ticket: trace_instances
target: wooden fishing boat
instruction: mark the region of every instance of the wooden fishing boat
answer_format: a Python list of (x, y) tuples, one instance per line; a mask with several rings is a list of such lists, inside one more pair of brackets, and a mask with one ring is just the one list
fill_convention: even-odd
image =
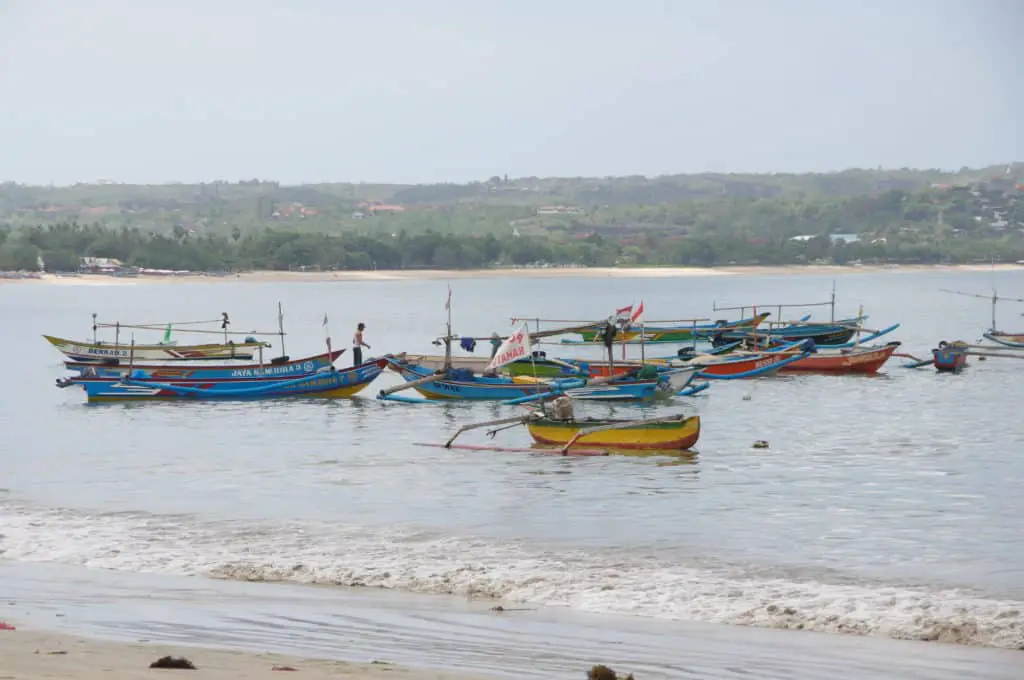
[(774, 328), (760, 329), (755, 333), (741, 330), (727, 331), (705, 335), (716, 346), (754, 337), (766, 337), (772, 340), (786, 342), (791, 342), (803, 340), (811, 340), (817, 345), (835, 345), (849, 342), (856, 333), (857, 329), (866, 317), (850, 319), (845, 319), (833, 322), (813, 323), (794, 323)]
[(963, 342), (955, 342), (949, 343), (942, 341), (932, 351), (934, 368), (940, 372), (945, 372), (958, 373), (967, 366), (967, 359), (969, 346)]
[[(546, 382), (526, 376), (507, 377), (503, 376), (485, 376), (463, 368), (435, 371), (389, 354), (386, 358), (388, 368), (400, 375), (410, 387), (426, 398), (434, 400), (448, 399), (465, 400), (508, 400), (556, 391), (567, 385), (583, 386), (584, 382), (580, 380), (568, 382), (562, 381)], [(381, 392), (387, 397), (387, 389)]]
[[(757, 328), (771, 313), (761, 313), (754, 316), (733, 321), (722, 320), (707, 324), (660, 326), (656, 323), (652, 325), (634, 326), (620, 332), (617, 341), (629, 341), (639, 339), (642, 334), (644, 342), (659, 343), (688, 342), (700, 337), (708, 337), (716, 332), (725, 331), (733, 329), (750, 329)], [(584, 342), (589, 343), (599, 342), (602, 327), (598, 326), (594, 328), (578, 332)]]
[[(404, 379), (407, 385), (426, 398), (432, 400), (496, 400), (519, 403), (524, 399), (542, 398), (547, 399), (563, 394), (586, 400), (647, 400), (662, 396), (670, 396), (686, 388), (694, 376), (695, 371), (678, 370), (661, 373), (656, 372), (650, 377), (623, 376), (601, 381), (590, 380), (583, 377), (563, 378), (547, 381), (527, 376), (486, 376), (464, 369), (433, 371), (421, 366), (389, 356), (387, 365)], [(381, 391), (380, 398), (388, 398), (395, 388)]]
[(739, 379), (769, 375), (779, 372), (786, 367), (811, 355), (815, 350), (812, 344), (804, 342), (800, 350), (793, 353), (771, 352), (753, 353), (745, 356), (723, 355), (696, 355), (688, 359), (678, 359), (668, 362), (672, 366), (694, 366), (699, 368), (699, 376), (706, 379)]
[(1006, 347), (1017, 349), (1024, 349), (1024, 333), (1010, 333), (994, 330), (990, 330), (983, 334), (984, 338)]
[[(402, 352), (389, 355), (395, 359), (417, 365), (433, 371), (441, 370), (445, 367), (446, 359), (445, 355), (419, 354)], [(475, 373), (481, 373), (486, 370), (490, 357), (462, 356), (451, 356), (450, 363), (452, 368), (469, 370)]]
[[(510, 375), (532, 375), (543, 378), (563, 378), (583, 376), (596, 377), (609, 374), (626, 375), (639, 370), (645, 365), (667, 368), (671, 359), (692, 357), (696, 352), (691, 348), (680, 349), (675, 357), (644, 361), (628, 360), (616, 363), (612, 367), (607, 360), (591, 360), (570, 358), (560, 359), (548, 358), (545, 352), (536, 350), (531, 358), (518, 360), (505, 366), (503, 370)], [(740, 341), (727, 345), (710, 349), (703, 354), (710, 355), (724, 354), (740, 346)]]
[(608, 378), (614, 376), (618, 379), (624, 379), (647, 366), (661, 372), (669, 373), (685, 368), (696, 372), (691, 378), (702, 378), (707, 380), (742, 379), (770, 375), (778, 372), (790, 365), (812, 355), (815, 350), (813, 343), (805, 341), (790, 352), (767, 351), (747, 353), (743, 355), (687, 352), (673, 358), (652, 359), (644, 363), (631, 361), (611, 363), (607, 361), (586, 361), (576, 360), (572, 362), (582, 370), (584, 375), (596, 378)]
[(902, 343), (890, 342), (883, 346), (875, 347), (858, 347), (816, 352), (782, 367), (779, 372), (804, 372), (846, 374), (876, 374)]
[[(548, 404), (543, 404), (523, 416), (495, 420), (461, 426), (442, 446), (452, 448), (455, 440), (463, 433), (479, 428), (496, 427), (487, 434), (492, 436), (505, 429), (525, 425), (533, 440), (541, 445), (560, 447), (560, 453), (567, 454), (577, 445), (628, 451), (687, 451), (698, 442), (701, 430), (700, 416), (673, 415), (664, 418), (617, 420), (576, 418), (571, 398), (562, 396)], [(601, 453), (592, 449), (588, 453)]]
[(70, 359), (77, 362), (110, 363), (114, 360), (127, 361), (132, 358), (139, 361), (253, 360), (262, 348), (270, 347), (270, 344), (251, 338), (247, 338), (241, 342), (233, 342), (186, 345), (140, 344), (109, 343), (100, 341), (94, 342), (81, 342), (48, 335), (42, 336), (59, 351)]
[(346, 351), (342, 349), (314, 356), (291, 360), (287, 357), (277, 358), (264, 363), (224, 365), (187, 364), (183, 362), (177, 362), (166, 364), (98, 364), (87, 362), (65, 361), (65, 367), (82, 376), (116, 380), (136, 370), (140, 370), (154, 380), (180, 380), (184, 379), (199, 380), (243, 380), (255, 378), (281, 379), (298, 377), (314, 373), (320, 368), (331, 365)]
[(1001, 346), (1016, 349), (1024, 349), (1024, 333), (1011, 333), (998, 330), (996, 309), (999, 301), (1024, 303), (1024, 298), (1016, 298), (1000, 296), (993, 285), (992, 295), (986, 295), (943, 289), (941, 291), (958, 295), (988, 300), (991, 302), (991, 324), (988, 330), (983, 333), (982, 337)]
[(532, 438), (539, 444), (564, 446), (572, 442), (580, 445), (635, 450), (687, 450), (695, 445), (700, 435), (700, 416), (679, 416), (669, 419), (662, 419), (655, 422), (589, 419), (561, 421), (549, 418), (539, 418), (528, 420), (525, 425)]
[(312, 373), (293, 377), (275, 377), (257, 376), (228, 379), (201, 378), (157, 379), (138, 369), (118, 379), (79, 376), (57, 383), (59, 387), (81, 386), (86, 392), (88, 401), (96, 402), (136, 400), (248, 400), (293, 397), (343, 398), (353, 396), (370, 384), (386, 368), (387, 360), (373, 359), (355, 367), (339, 370), (332, 366), (322, 367)]

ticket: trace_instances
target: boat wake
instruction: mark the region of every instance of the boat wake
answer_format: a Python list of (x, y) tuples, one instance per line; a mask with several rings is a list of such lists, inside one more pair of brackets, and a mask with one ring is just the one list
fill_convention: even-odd
[(51, 562), (127, 571), (204, 576), (223, 579), (382, 588), (493, 599), (507, 603), (564, 606), (582, 610), (751, 626), (891, 637), (1024, 650), (1024, 602), (989, 598), (970, 592), (766, 576), (756, 570), (702, 565), (597, 551), (549, 551), (518, 543), (334, 524), (299, 522), (270, 525), (199, 521), (191, 516), (136, 513), (90, 514), (67, 510), (44, 509), (0, 502), (0, 559), (28, 562)]

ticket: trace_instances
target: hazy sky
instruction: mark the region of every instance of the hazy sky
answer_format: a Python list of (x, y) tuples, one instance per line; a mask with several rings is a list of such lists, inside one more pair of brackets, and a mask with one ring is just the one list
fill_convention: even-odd
[(710, 171), (806, 171), (878, 166), (959, 167), (1024, 159), (1024, 0), (360, 0), (0, 0), (0, 180), (60, 184), (104, 178), (135, 182), (234, 180), (256, 177), (291, 183), (307, 181), (463, 181), (507, 173), (512, 176), (653, 174)]

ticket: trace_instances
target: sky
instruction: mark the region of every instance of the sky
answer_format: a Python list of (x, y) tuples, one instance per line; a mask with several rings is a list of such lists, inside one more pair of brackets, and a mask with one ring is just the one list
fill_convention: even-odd
[(706, 172), (816, 172), (858, 167), (958, 168), (1024, 160), (1024, 0), (437, 0), (0, 0), (0, 181), (65, 184), (103, 179), (140, 183), (272, 179), (288, 184), (329, 181), (413, 183), (482, 180), (488, 177), (646, 175)]

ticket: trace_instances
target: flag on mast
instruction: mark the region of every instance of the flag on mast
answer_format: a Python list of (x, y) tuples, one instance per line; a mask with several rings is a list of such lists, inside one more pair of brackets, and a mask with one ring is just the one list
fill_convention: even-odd
[(630, 318), (631, 314), (633, 310), (633, 305), (629, 305), (629, 306), (615, 310), (614, 320), (619, 323), (623, 323), (627, 322)]
[(487, 370), (491, 371), (510, 363), (528, 357), (531, 352), (531, 342), (527, 324), (523, 323), (521, 327), (502, 343), (487, 366)]
[(452, 292), (451, 289), (450, 284), (448, 284), (448, 290), (447, 297), (445, 305), (445, 310), (450, 310)]
[(644, 310), (643, 300), (642, 299), (639, 305), (632, 314), (630, 320), (630, 324), (635, 324), (642, 321)]

